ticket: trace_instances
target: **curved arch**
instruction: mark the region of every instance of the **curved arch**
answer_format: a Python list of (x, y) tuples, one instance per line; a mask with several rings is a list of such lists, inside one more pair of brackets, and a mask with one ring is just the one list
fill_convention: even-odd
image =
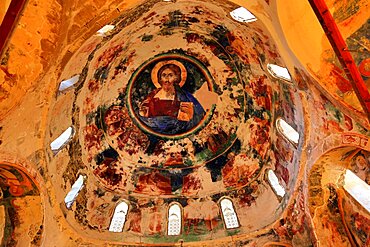
[[(346, 176), (345, 175), (352, 165), (361, 150), (355, 142), (349, 143), (353, 145), (345, 145), (340, 141), (337, 146), (321, 154), (315, 162), (309, 172), (308, 198), (309, 208), (313, 223), (316, 229), (322, 233), (317, 236), (319, 241), (325, 241), (328, 235), (332, 237), (332, 241), (340, 243), (344, 245), (363, 245), (358, 242), (360, 238), (356, 237), (357, 232), (351, 230), (351, 221), (358, 218), (370, 220), (370, 214), (362, 210), (358, 207), (359, 203), (348, 194), (345, 189)], [(347, 234), (336, 234), (336, 232), (343, 232)], [(345, 211), (343, 205), (347, 206)], [(361, 136), (356, 134), (355, 136)]]

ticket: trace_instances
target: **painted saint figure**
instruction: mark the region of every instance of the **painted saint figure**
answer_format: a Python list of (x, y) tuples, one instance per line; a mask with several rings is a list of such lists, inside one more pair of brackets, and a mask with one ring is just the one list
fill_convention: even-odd
[(157, 88), (147, 95), (143, 102), (140, 104), (139, 109), (140, 120), (153, 130), (162, 134), (174, 134), (183, 133), (193, 128), (203, 119), (205, 112), (203, 108), (196, 98), (192, 94), (181, 88), (185, 83), (187, 75), (186, 69), (183, 64), (175, 60), (170, 60), (166, 61), (162, 61), (156, 64), (152, 71), (151, 77), (154, 84)]

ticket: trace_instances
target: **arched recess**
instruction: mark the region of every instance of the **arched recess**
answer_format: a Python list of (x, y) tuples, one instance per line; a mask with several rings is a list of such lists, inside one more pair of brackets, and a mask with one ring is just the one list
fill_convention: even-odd
[(172, 236), (180, 235), (182, 231), (182, 221), (183, 223), (182, 216), (182, 208), (181, 204), (177, 203), (174, 203), (170, 204), (168, 209), (167, 226), (167, 235)]
[(240, 224), (232, 201), (231, 198), (226, 197), (222, 197), (219, 202), (222, 215), (224, 223), (226, 229), (231, 229), (240, 227)]
[(370, 224), (370, 213), (346, 191), (344, 187), (345, 181), (344, 177), (347, 170), (350, 170), (363, 180), (370, 176), (370, 152), (355, 146), (342, 146), (330, 150), (320, 156), (313, 165), (308, 175), (308, 197), (309, 209), (319, 242), (324, 243), (328, 241), (335, 243), (341, 246), (367, 246), (370, 242), (370, 235), (368, 227)]
[(109, 227), (109, 231), (114, 232), (122, 232), (124, 225), (126, 221), (126, 217), (128, 213), (129, 208), (129, 204), (125, 201), (120, 201), (122, 202), (118, 203), (114, 211), (111, 222)]
[(27, 172), (24, 168), (18, 165), (0, 161), (0, 187), (1, 191), (0, 210), (0, 225), (2, 226), (0, 229), (0, 246), (16, 246), (27, 243), (38, 246), (41, 244), (41, 239), (43, 231), (43, 221), (44, 217), (43, 202), (40, 192), (40, 189), (32, 175)]

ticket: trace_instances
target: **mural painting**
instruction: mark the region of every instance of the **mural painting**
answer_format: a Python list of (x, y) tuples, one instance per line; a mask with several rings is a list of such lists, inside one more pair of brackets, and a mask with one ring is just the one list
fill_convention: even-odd
[(310, 238), (309, 233), (310, 223), (308, 222), (304, 204), (305, 204), (305, 198), (303, 192), (303, 185), (301, 184), (297, 191), (296, 197), (293, 204), (289, 205), (286, 213), (286, 217), (279, 220), (274, 227), (274, 231), (281, 241), (291, 240), (295, 242), (296, 241), (300, 241), (295, 243), (299, 246), (308, 246), (312, 244), (312, 240)]
[(346, 229), (344, 223), (343, 223), (339, 206), (339, 202), (340, 198), (337, 191), (336, 185), (332, 184), (328, 184), (324, 187), (320, 184), (319, 189), (315, 186), (311, 189), (311, 193), (314, 198), (310, 198), (310, 210), (314, 216), (313, 217), (313, 221), (315, 228), (320, 230), (322, 234), (318, 241), (324, 242), (333, 247), (339, 244), (342, 246), (351, 246), (351, 242), (346, 233)]
[(342, 211), (341, 212), (346, 225), (350, 232), (353, 239), (357, 246), (365, 247), (370, 245), (370, 215), (368, 211), (362, 207), (348, 194), (344, 190), (341, 194)]
[[(100, 182), (89, 185), (100, 193), (90, 193), (83, 198), (88, 206), (88, 213), (78, 213), (78, 223), (90, 229), (109, 231), (109, 217), (103, 220), (102, 215), (112, 215), (117, 201), (124, 200), (130, 204), (123, 232), (144, 242), (153, 243), (202, 240), (251, 232), (248, 219), (241, 221), (241, 226), (235, 229), (226, 229), (221, 214), (219, 202), (222, 197), (230, 198), (237, 213), (244, 216), (257, 205), (258, 196), (268, 191), (265, 171), (272, 169), (276, 171), (279, 178), (285, 181), (284, 186), (292, 186), (297, 171), (288, 169), (286, 163), (292, 162), (299, 151), (287, 152), (289, 143), (275, 143), (273, 122), (278, 115), (299, 123), (299, 110), (295, 106), (297, 98), (291, 87), (282, 84), (267, 74), (267, 63), (283, 64), (275, 46), (263, 26), (258, 24), (248, 25), (240, 24), (231, 19), (226, 23), (220, 23), (218, 16), (228, 12), (236, 6), (224, 2), (224, 6), (211, 9), (197, 5), (189, 5), (180, 10), (170, 7), (155, 13), (147, 13), (148, 18), (153, 15), (158, 15), (157, 22), (146, 25), (126, 25), (134, 19), (122, 19), (122, 24), (117, 23), (114, 33), (101, 41), (91, 53), (81, 78), (81, 85), (75, 92), (75, 97), (72, 122), (79, 126), (81, 155), (77, 157), (76, 152), (70, 152), (76, 156), (73, 160), (91, 170), (89, 179)], [(181, 234), (177, 236), (167, 236), (167, 211), (172, 202), (181, 206), (182, 218)], [(200, 22), (208, 24), (208, 31), (198, 30)], [(137, 36), (140, 42), (133, 43), (127, 36)], [(278, 218), (275, 211), (266, 224)], [(170, 39), (178, 42), (162, 43), (161, 39)], [(277, 207), (280, 202), (277, 197), (274, 201)], [(266, 54), (272, 55), (269, 62)]]
[[(186, 88), (192, 88), (187, 85), (185, 85), (188, 73), (184, 64), (177, 60), (164, 60), (156, 63), (151, 72), (151, 77), (152, 85), (145, 85), (146, 82), (141, 82), (142, 78), (138, 75), (137, 81), (135, 80), (134, 92), (131, 93), (134, 99), (133, 106), (136, 116), (139, 116), (140, 121), (144, 123), (150, 129), (161, 134), (170, 135), (180, 134), (188, 131), (196, 127), (205, 115), (205, 111), (199, 102)], [(192, 82), (198, 87), (202, 86), (200, 82)], [(200, 77), (200, 81), (205, 82), (204, 78)]]
[[(43, 217), (42, 213), (40, 193), (36, 185), (30, 177), (26, 173), (11, 165), (2, 163), (0, 166), (0, 193), (1, 191), (0, 205), (3, 209), (4, 216), (4, 223), (1, 246), (16, 246), (24, 241), (27, 242), (31, 242), (35, 244), (39, 243), (42, 232), (42, 221)], [(29, 231), (31, 235), (27, 236), (22, 236), (22, 232)]]
[(348, 168), (349, 169), (354, 173), (361, 179), (370, 185), (370, 152), (362, 150), (360, 151), (359, 151), (354, 155), (350, 161), (350, 164)]
[[(368, 34), (370, 19), (368, 19), (367, 6), (367, 0), (350, 0), (348, 1), (334, 1), (328, 4), (330, 9), (333, 10), (333, 16), (338, 25), (339, 29), (343, 35), (347, 45), (363, 79), (369, 89), (369, 58), (369, 41)], [(318, 74), (323, 75), (322, 78), (331, 83), (326, 84), (326, 89), (336, 98), (354, 110), (361, 112), (363, 111), (352, 87), (342, 67), (333, 50), (328, 49), (323, 52), (322, 56), (324, 61), (321, 69)], [(355, 29), (347, 24), (351, 21), (355, 23), (356, 29)]]

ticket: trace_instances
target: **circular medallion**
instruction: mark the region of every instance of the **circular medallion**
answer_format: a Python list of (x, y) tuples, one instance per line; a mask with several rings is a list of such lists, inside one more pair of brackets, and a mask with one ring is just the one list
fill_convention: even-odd
[(211, 117), (215, 104), (210, 104), (207, 95), (214, 92), (213, 82), (209, 72), (199, 61), (192, 57), (178, 54), (164, 54), (151, 59), (140, 66), (133, 74), (128, 84), (126, 96), (129, 113), (139, 128), (148, 133), (156, 136), (174, 139), (182, 138), (197, 131), (206, 125)]

